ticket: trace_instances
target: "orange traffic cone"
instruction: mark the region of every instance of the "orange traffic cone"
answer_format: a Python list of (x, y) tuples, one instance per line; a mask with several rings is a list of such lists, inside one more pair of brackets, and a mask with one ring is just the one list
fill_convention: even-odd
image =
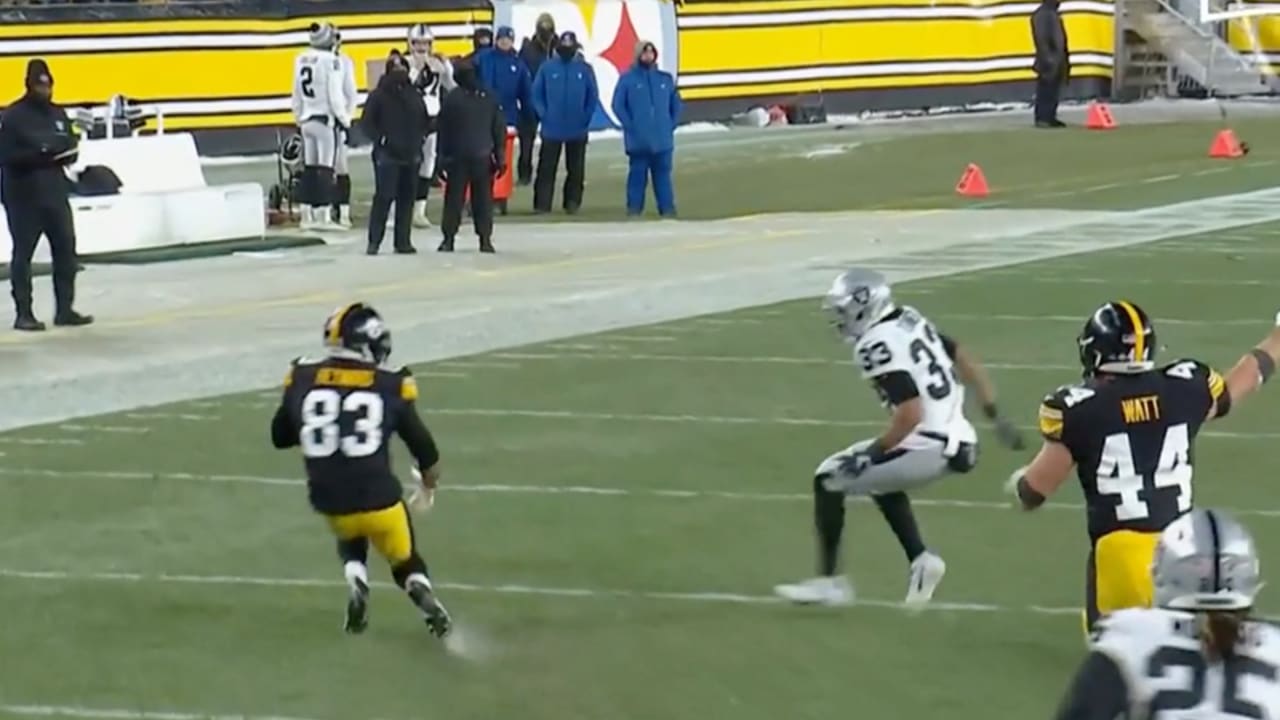
[(1088, 104), (1085, 127), (1088, 129), (1101, 130), (1115, 129), (1116, 124), (1108, 105), (1100, 102), (1095, 101)]
[(955, 189), (959, 195), (967, 197), (986, 197), (989, 193), (989, 188), (983, 172), (977, 164), (970, 163), (965, 169)]
[(1243, 157), (1248, 150), (1240, 143), (1234, 132), (1230, 129), (1223, 129), (1215, 136), (1209, 151), (1209, 157), (1228, 159)]

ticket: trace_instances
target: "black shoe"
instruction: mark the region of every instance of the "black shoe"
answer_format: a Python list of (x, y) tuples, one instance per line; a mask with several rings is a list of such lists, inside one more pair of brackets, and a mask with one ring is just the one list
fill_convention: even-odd
[(55, 326), (71, 326), (71, 327), (88, 325), (94, 322), (94, 317), (81, 314), (73, 310), (70, 310), (65, 312), (57, 314), (54, 320)]
[(394, 252), (398, 254), (416, 254), (417, 252), (416, 248), (412, 246), (406, 246), (404, 247), (399, 247), (395, 248)]
[(411, 581), (406, 589), (413, 603), (422, 611), (424, 620), (432, 634), (440, 638), (446, 637), (451, 628), (451, 619), (446, 609), (434, 595), (429, 585), (424, 585)]
[(528, 186), (532, 184), (532, 176), (521, 176), (517, 181), (518, 186)]
[(454, 252), (454, 238), (448, 237), (441, 242), (437, 248), (437, 252)]
[(1067, 127), (1067, 123), (1057, 119), (1053, 119), (1055, 120), (1050, 121), (1050, 126), (1054, 128), (1063, 128)]
[(19, 313), (16, 318), (13, 326), (15, 330), (24, 331), (42, 331), (46, 330), (46, 324), (40, 321), (31, 313)]
[(578, 214), (580, 207), (579, 205), (567, 205), (563, 208), (565, 212), (570, 215), (574, 215)]
[(366, 254), (372, 256), (378, 255), (380, 248), (378, 244), (368, 243), (366, 250)]
[(489, 238), (480, 238), (479, 245), (479, 251), (482, 253), (495, 253), (496, 251)]
[(533, 211), (535, 215), (541, 215), (550, 214), (551, 211), (550, 208), (544, 208), (534, 207)]
[(368, 627), (368, 603), (369, 589), (368, 585), (358, 579), (352, 579), (349, 590), (349, 597), (344, 625), (344, 629), (347, 633), (354, 634), (362, 633)]

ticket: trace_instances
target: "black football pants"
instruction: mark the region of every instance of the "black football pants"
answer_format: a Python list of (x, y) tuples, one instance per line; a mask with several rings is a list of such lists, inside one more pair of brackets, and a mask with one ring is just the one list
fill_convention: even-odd
[(556, 175), (562, 150), (565, 156), (566, 176), (563, 188), (563, 208), (567, 211), (574, 212), (582, 205), (585, 180), (585, 158), (587, 139), (562, 142), (548, 140), (544, 137), (540, 148), (537, 173), (534, 185), (534, 211), (550, 212), (553, 198)]
[(461, 217), (469, 187), (472, 218), (476, 234), (483, 240), (491, 240), (493, 228), (493, 207), (492, 190), (493, 178), (489, 157), (454, 159), (446, 169), (446, 185), (441, 230), (446, 239), (454, 238), (461, 224)]
[(52, 263), (56, 314), (62, 315), (73, 309), (76, 268), (76, 243), (74, 221), (70, 204), (65, 201), (51, 206), (31, 205), (6, 206), (7, 224), (13, 244), (10, 264), (11, 292), (18, 315), (32, 314), (32, 285), (31, 262), (41, 234), (49, 239)]
[(370, 248), (378, 249), (383, 239), (390, 206), (394, 202), (396, 211), (393, 233), (394, 247), (400, 251), (411, 247), (410, 237), (412, 216), (418, 185), (418, 164), (379, 162), (375, 161), (375, 190), (368, 222), (368, 243)]

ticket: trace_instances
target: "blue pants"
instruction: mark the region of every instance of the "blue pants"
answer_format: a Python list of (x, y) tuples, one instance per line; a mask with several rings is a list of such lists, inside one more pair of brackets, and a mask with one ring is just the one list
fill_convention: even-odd
[(672, 177), (672, 151), (656, 153), (640, 153), (628, 154), (629, 166), (626, 187), (626, 204), (629, 215), (643, 213), (648, 180), (651, 176), (659, 212), (663, 216), (674, 215), (676, 210)]

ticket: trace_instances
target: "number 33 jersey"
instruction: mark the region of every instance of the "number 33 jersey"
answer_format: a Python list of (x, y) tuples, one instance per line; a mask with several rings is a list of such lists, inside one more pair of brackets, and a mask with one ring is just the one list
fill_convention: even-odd
[(1262, 622), (1245, 622), (1235, 656), (1223, 662), (1206, 659), (1201, 646), (1199, 621), (1194, 613), (1146, 608), (1122, 610), (1100, 620), (1094, 631), (1092, 650), (1108, 656), (1123, 677), (1129, 708), (1127, 717), (1160, 720), (1273, 720), (1280, 717), (1280, 630)]
[(921, 422), (900, 446), (906, 450), (938, 447), (939, 440), (949, 446), (962, 442), (976, 442), (976, 432), (963, 414), (965, 388), (958, 378), (953, 359), (954, 345), (914, 308), (901, 307), (870, 327), (854, 346), (854, 361), (860, 368), (865, 379), (871, 381), (885, 406), (891, 408), (918, 397), (922, 403)]
[(408, 369), (387, 369), (360, 360), (332, 357), (314, 361), (295, 360), (286, 377), (282, 400), (271, 427), (276, 447), (299, 446), (303, 455), (311, 504), (317, 512), (333, 516), (388, 508), (402, 499), (402, 488), (392, 469), (389, 450), (390, 438), (397, 433), (407, 437), (406, 431), (425, 430), (413, 404), (419, 390)]
[(1211, 368), (1195, 360), (1182, 360), (1161, 368), (1134, 374), (1110, 374), (1075, 385), (1062, 387), (1045, 398), (1039, 410), (1039, 430), (1047, 440), (1064, 444), (1072, 455), (1085, 498), (1089, 532), (1093, 541), (1116, 530), (1158, 532), (1192, 507), (1193, 441), (1212, 410), (1219, 417), (1230, 409), (1223, 378)]

